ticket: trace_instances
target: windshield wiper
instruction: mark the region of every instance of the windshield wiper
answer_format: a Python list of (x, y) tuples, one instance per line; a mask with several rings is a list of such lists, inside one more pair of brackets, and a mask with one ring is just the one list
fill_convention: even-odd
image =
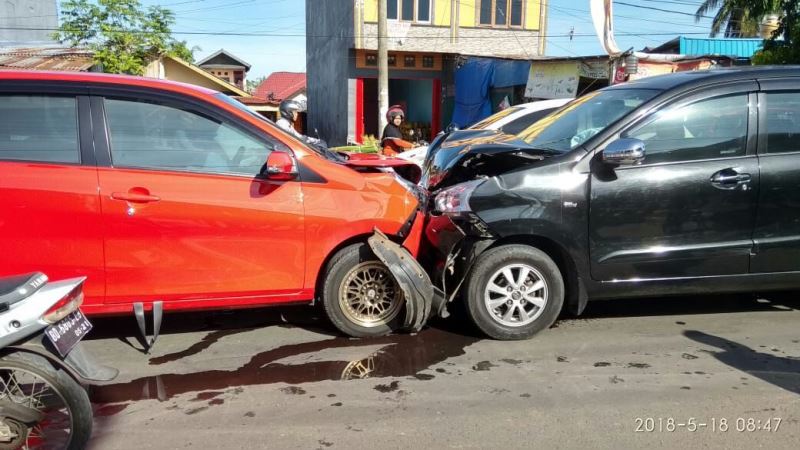
[(531, 147), (533, 147), (540, 150), (556, 152), (563, 153), (568, 149), (560, 149), (549, 146), (568, 140), (572, 140), (572, 137), (567, 137), (563, 138), (546, 142), (539, 144), (530, 143)]

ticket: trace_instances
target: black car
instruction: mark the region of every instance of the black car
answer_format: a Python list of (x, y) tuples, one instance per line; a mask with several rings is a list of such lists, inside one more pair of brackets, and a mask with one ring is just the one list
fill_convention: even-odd
[(428, 153), (423, 180), (433, 199), (426, 235), (438, 251), (438, 279), (448, 298), (463, 296), (470, 316), (482, 331), (496, 339), (523, 339), (551, 325), (563, 309), (579, 315), (591, 299), (761, 291), (800, 287), (800, 68), (786, 66), (687, 72), (649, 78), (596, 91), (574, 101), (529, 128), (517, 138), (484, 135), (460, 140), (443, 139)]

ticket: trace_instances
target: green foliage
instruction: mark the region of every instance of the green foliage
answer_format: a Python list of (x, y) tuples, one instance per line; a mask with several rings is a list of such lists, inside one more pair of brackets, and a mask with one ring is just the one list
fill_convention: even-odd
[(188, 47), (186, 42), (174, 39), (171, 34), (171, 27), (175, 21), (173, 12), (159, 6), (151, 6), (145, 9), (138, 0), (67, 0), (61, 3), (61, 24), (58, 31), (54, 33), (54, 38), (62, 43), (91, 48), (95, 53), (95, 61), (102, 65), (104, 72), (142, 75), (147, 64), (163, 55), (175, 56), (190, 62), (194, 61), (193, 50)]
[(359, 145), (354, 145), (331, 148), (331, 150), (336, 151), (356, 153), (381, 153), (380, 141), (371, 135), (362, 135), (362, 140), (363, 144)]
[(793, 38), (788, 44), (784, 41), (780, 41), (772, 39), (765, 41), (764, 48), (756, 53), (753, 57), (752, 61), (754, 65), (773, 65), (800, 64), (800, 33), (796, 28), (793, 32)]
[(779, 13), (781, 17), (779, 22), (779, 26), (771, 38), (765, 41), (764, 48), (755, 54), (753, 58), (753, 64), (759, 65), (774, 64), (796, 64), (800, 63), (800, 7), (797, 0), (781, 0)]
[(266, 76), (262, 76), (254, 79), (250, 79), (246, 80), (246, 90), (247, 92), (252, 94), (257, 88), (266, 78)]
[(695, 13), (696, 23), (709, 13), (716, 10), (712, 23), (710, 37), (715, 37), (725, 28), (724, 37), (758, 37), (759, 27), (762, 19), (765, 15), (779, 11), (784, 0), (704, 0)]

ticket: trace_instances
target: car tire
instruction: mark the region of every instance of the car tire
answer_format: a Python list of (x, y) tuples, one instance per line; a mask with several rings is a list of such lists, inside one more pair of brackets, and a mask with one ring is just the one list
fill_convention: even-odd
[(552, 325), (557, 318), (562, 308), (564, 300), (564, 283), (559, 268), (547, 254), (531, 246), (514, 244), (500, 246), (489, 250), (480, 255), (471, 271), (467, 285), (466, 298), (467, 312), (470, 318), (481, 331), (492, 338), (499, 340), (516, 340), (527, 339)]
[(373, 337), (387, 335), (401, 327), (405, 301), (402, 291), (389, 270), (374, 254), (366, 242), (347, 246), (335, 254), (328, 264), (322, 291), (322, 304), (328, 318), (339, 331), (351, 337)]

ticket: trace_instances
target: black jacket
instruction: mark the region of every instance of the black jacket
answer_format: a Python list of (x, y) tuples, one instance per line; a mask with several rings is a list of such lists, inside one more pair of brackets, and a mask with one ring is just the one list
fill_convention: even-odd
[(390, 123), (384, 128), (381, 140), (382, 141), (388, 138), (396, 138), (403, 139), (403, 134), (399, 127), (398, 127)]

